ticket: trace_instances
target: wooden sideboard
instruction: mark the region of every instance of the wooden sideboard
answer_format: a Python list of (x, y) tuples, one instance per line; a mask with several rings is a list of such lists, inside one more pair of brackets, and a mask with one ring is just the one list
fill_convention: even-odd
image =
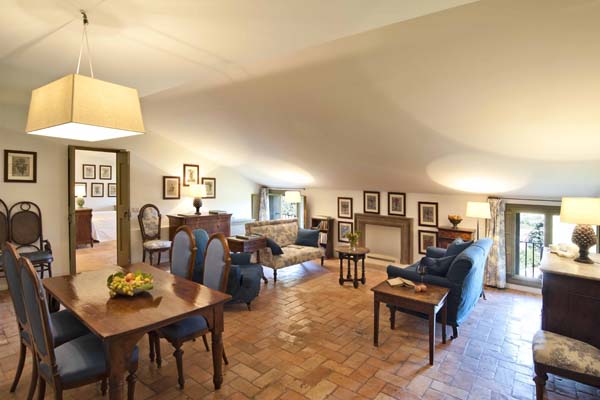
[(187, 214), (185, 215), (168, 215), (169, 223), (169, 240), (172, 240), (178, 227), (184, 225), (189, 226), (192, 230), (197, 229), (204, 229), (210, 235), (216, 233), (222, 233), (227, 237), (231, 235), (231, 220), (232, 214), (202, 214), (198, 215), (194, 214)]
[(560, 257), (545, 250), (540, 267), (543, 274), (542, 283), (542, 329), (556, 333), (588, 343), (596, 347), (600, 347), (600, 336), (598, 312), (600, 306), (600, 256), (596, 254), (589, 255), (597, 264), (582, 264), (566, 258)]
[(476, 230), (474, 229), (464, 228), (460, 227), (454, 228), (451, 226), (440, 226), (438, 229), (438, 247), (443, 248), (447, 248), (455, 239), (460, 238), (466, 241), (474, 240)]
[(93, 248), (92, 225), (92, 209), (88, 208), (77, 208), (76, 211), (76, 246), (90, 244)]

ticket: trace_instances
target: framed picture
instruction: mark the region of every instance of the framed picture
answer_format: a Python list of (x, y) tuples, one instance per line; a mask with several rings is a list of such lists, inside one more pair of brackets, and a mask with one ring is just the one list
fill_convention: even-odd
[(353, 222), (338, 221), (338, 241), (341, 242), (349, 242), (349, 240), (344, 236), (348, 233), (354, 232), (353, 231)]
[(339, 197), (337, 198), (338, 202), (338, 218), (345, 219), (352, 219), (353, 217), (353, 199), (348, 197)]
[(99, 179), (104, 180), (112, 180), (112, 166), (108, 165), (100, 165), (99, 168)]
[(117, 184), (115, 183), (108, 183), (107, 185), (108, 197), (117, 197)]
[(364, 205), (364, 213), (380, 214), (380, 192), (368, 191), (363, 191)]
[(163, 176), (163, 199), (167, 200), (168, 199), (180, 199), (180, 177), (174, 176)]
[(93, 182), (92, 184), (91, 182), (91, 197), (104, 197), (104, 184), (102, 183)]
[(88, 164), (83, 164), (82, 167), (82, 175), (83, 179), (96, 179), (96, 165)]
[(191, 164), (183, 164), (183, 186), (189, 186), (192, 184), (200, 184), (199, 171), (199, 165)]
[(420, 254), (426, 254), (427, 247), (437, 247), (438, 243), (438, 232), (419, 230), (418, 233), (418, 246)]
[(33, 183), (37, 182), (37, 153), (33, 152), (10, 150), (4, 150), (4, 182), (14, 182)]
[(201, 181), (201, 183), (205, 185), (206, 189), (206, 196), (203, 198), (208, 198), (208, 199), (212, 198), (216, 198), (216, 178), (204, 177), (203, 177)]
[(397, 192), (388, 192), (388, 215), (406, 216), (406, 194)]
[(434, 202), (418, 202), (418, 222), (419, 226), (438, 227), (438, 203)]
[[(82, 187), (83, 188), (82, 192), (85, 193), (80, 197), (87, 197), (87, 183), (85, 182), (75, 182), (75, 193), (78, 193), (78, 187)], [(81, 190), (80, 188), (79, 190)]]

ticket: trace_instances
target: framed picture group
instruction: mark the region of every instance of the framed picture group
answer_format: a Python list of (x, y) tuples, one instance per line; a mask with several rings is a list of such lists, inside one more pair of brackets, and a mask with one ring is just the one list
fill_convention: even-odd
[(176, 200), (181, 198), (181, 187), (189, 187), (193, 185), (201, 184), (205, 186), (205, 194), (204, 199), (216, 199), (216, 178), (212, 177), (200, 177), (200, 166), (197, 164), (191, 164), (185, 163), (183, 166), (183, 173), (182, 177), (178, 176), (162, 176), (162, 198), (165, 200)]

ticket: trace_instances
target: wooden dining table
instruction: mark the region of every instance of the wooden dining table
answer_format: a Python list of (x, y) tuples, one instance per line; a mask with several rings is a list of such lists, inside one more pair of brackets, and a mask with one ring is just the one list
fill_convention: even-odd
[[(109, 400), (119, 400), (123, 398), (124, 379), (128, 369), (132, 353), (136, 345), (145, 334), (192, 315), (201, 315), (206, 318), (212, 338), (213, 382), (216, 390), (220, 388), (223, 380), (222, 363), (224, 320), (223, 313), (224, 305), (232, 296), (179, 277), (144, 263), (138, 263), (123, 267), (108, 267), (93, 271), (80, 273), (73, 276), (62, 276), (44, 279), (43, 284), (49, 295), (58, 301), (103, 341), (107, 357), (109, 380)], [(148, 292), (131, 297), (124, 296), (110, 297), (106, 282), (109, 275), (117, 271), (151, 273), (154, 277), (154, 288)]]

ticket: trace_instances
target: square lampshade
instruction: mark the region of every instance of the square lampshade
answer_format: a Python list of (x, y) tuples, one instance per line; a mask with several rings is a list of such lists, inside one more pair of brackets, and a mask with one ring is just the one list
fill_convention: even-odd
[(26, 132), (30, 134), (85, 141), (97, 141), (142, 134), (144, 133), (144, 127), (138, 93), (135, 89), (76, 74), (70, 74), (46, 85), (33, 90), (29, 109)]
[(466, 217), (476, 218), (489, 219), (491, 218), (490, 206), (488, 202), (467, 202)]
[(600, 198), (576, 197), (564, 197), (562, 200), (560, 215), (560, 221), (566, 223), (592, 225), (600, 225)]
[(206, 185), (202, 184), (192, 184), (190, 185), (189, 194), (190, 196), (196, 198), (202, 198), (206, 196)]
[(76, 197), (82, 197), (86, 196), (86, 189), (84, 186), (80, 185), (76, 185), (75, 188), (75, 193), (74, 193)]
[(285, 202), (290, 204), (299, 203), (301, 202), (301, 195), (299, 191), (286, 191), (284, 195), (284, 200)]

